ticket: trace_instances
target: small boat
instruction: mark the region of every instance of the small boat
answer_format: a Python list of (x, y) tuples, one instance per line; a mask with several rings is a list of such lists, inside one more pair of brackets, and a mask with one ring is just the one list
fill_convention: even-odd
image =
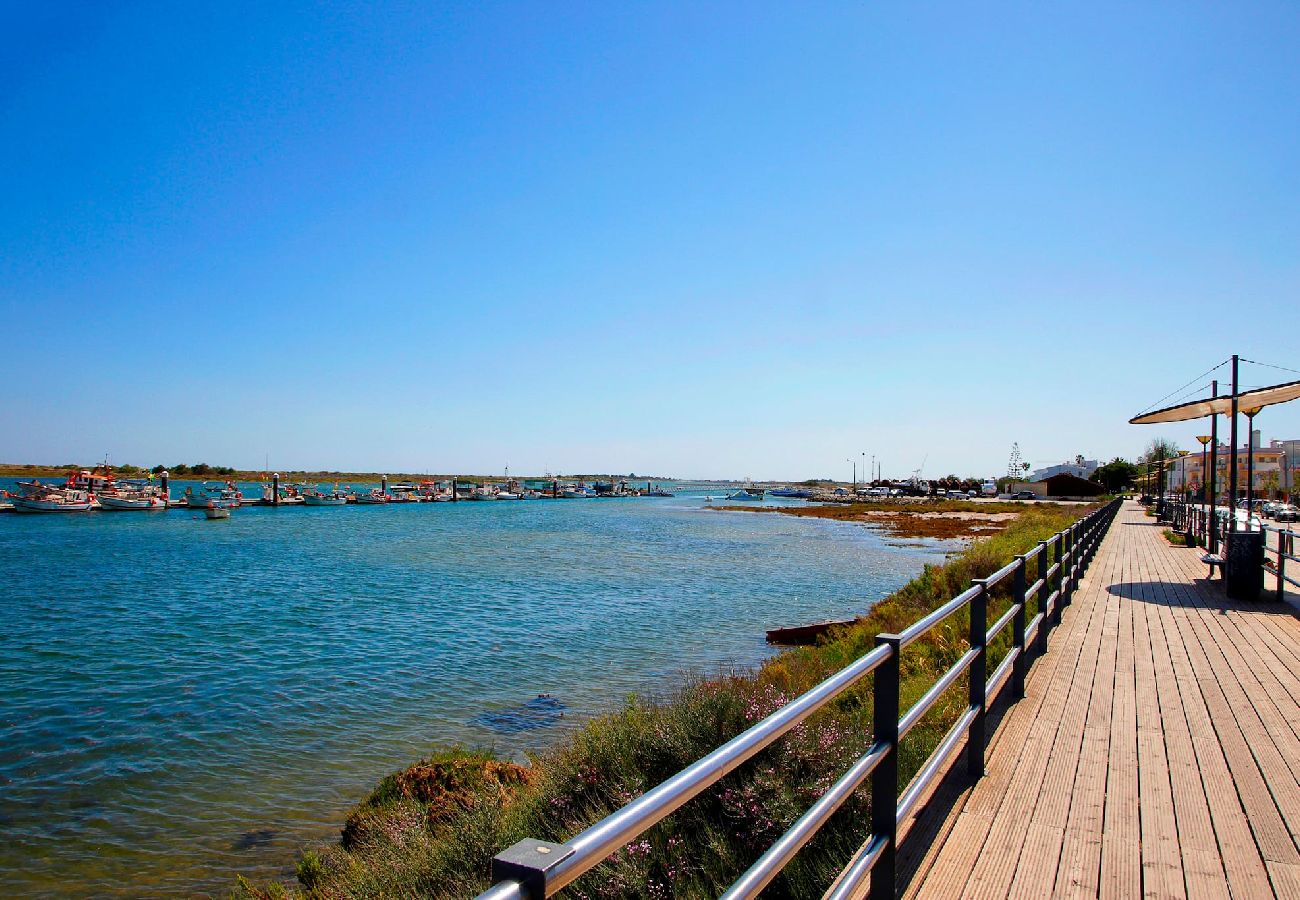
[(395, 484), (389, 486), (389, 490), (391, 499), (390, 502), (397, 503), (411, 503), (420, 502), (424, 499), (418, 491), (416, 486), (408, 482)]
[(336, 488), (326, 493), (319, 490), (312, 490), (304, 491), (302, 495), (304, 506), (345, 506), (348, 501), (348, 496)]
[(379, 489), (373, 489), (367, 493), (354, 493), (355, 502), (359, 504), (386, 504), (390, 502), (391, 497)]
[(806, 499), (811, 498), (812, 492), (806, 489), (789, 487), (773, 489), (767, 492), (771, 496), (776, 497)]
[(204, 508), (204, 513), (207, 519), (229, 519), (231, 515), (231, 511), (229, 507), (210, 505)]
[(497, 491), (488, 486), (481, 486), (474, 489), (469, 498), (470, 500), (479, 501), (489, 501), (497, 499)]
[(496, 500), (519, 500), (524, 498), (522, 494), (506, 491), (501, 491), (496, 494)]
[(21, 495), (10, 496), (15, 512), (34, 513), (81, 512), (92, 510), (92, 500), (90, 495), (82, 491), (61, 491), (50, 487)]
[(218, 507), (230, 508), (239, 507), (242, 497), (242, 493), (236, 489), (232, 483), (209, 482), (202, 485), (197, 489), (191, 486), (186, 489), (185, 496), (187, 506), (194, 508), (207, 508), (210, 502)]
[(166, 502), (160, 495), (143, 493), (124, 493), (115, 495), (102, 494), (97, 497), (101, 509), (107, 511), (152, 510), (164, 510), (168, 507)]
[(764, 499), (764, 490), (759, 488), (749, 487), (740, 489), (731, 494), (727, 495), (725, 499), (736, 501), (760, 501)]
[(766, 630), (766, 640), (769, 644), (788, 646), (801, 646), (814, 644), (824, 635), (836, 628), (843, 628), (853, 625), (856, 620), (841, 620), (839, 621), (827, 621), (800, 626), (774, 628)]

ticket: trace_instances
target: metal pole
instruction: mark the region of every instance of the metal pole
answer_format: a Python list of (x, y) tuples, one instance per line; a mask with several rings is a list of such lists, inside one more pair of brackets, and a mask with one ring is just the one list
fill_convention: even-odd
[(1047, 576), (1049, 545), (1047, 541), (1039, 541), (1037, 580), (1041, 582), (1037, 595), (1040, 624), (1037, 636), (1039, 655), (1045, 654), (1048, 649), (1048, 632), (1050, 625), (1050, 620), (1047, 599), (1051, 589)]
[(1247, 510), (1247, 530), (1250, 530), (1250, 518), (1253, 507), (1254, 494), (1253, 489), (1253, 470), (1254, 436), (1253, 419), (1260, 410), (1258, 406), (1244, 411), (1248, 421), (1248, 427), (1247, 431), (1249, 444), (1248, 453), (1247, 494), (1248, 501)]
[[(1210, 496), (1209, 515), (1206, 522), (1208, 534), (1207, 548), (1211, 554), (1217, 553), (1217, 530), (1214, 526), (1216, 519), (1215, 515), (1217, 502), (1217, 413), (1212, 414), (1210, 470)], [(1212, 385), (1212, 397), (1218, 398), (1218, 380), (1213, 380)]]
[(897, 829), (899, 718), (900, 708), (900, 672), (901, 638), (896, 634), (878, 634), (875, 646), (888, 645), (891, 649), (890, 657), (873, 674), (873, 726), (875, 742), (888, 748), (872, 775), (871, 819), (873, 834), (885, 836), (886, 846), (871, 871), (871, 899), (894, 898), (896, 890), (896, 851)]
[(969, 778), (976, 781), (983, 776), (985, 764), (986, 734), (987, 622), (988, 590), (978, 579), (974, 581), (982, 587), (970, 602), (969, 641), (970, 647), (978, 651), (968, 670), (969, 705), (977, 711), (968, 731), (967, 740), (967, 766)]
[(272, 504), (273, 507), (278, 507), (280, 504), (280, 476), (278, 472), (273, 473), (272, 485), (273, 487)]
[(1229, 532), (1236, 532), (1236, 509), (1238, 485), (1238, 436), (1237, 425), (1239, 384), (1238, 377), (1238, 357), (1235, 353), (1232, 358), (1232, 393), (1230, 430), (1231, 450), (1231, 467), (1229, 481), (1230, 486), (1229, 511)]
[(1027, 572), (1027, 563), (1024, 555), (1017, 555), (1018, 565), (1014, 573), (1013, 588), (1013, 603), (1017, 604), (1018, 610), (1013, 619), (1013, 652), (1018, 654), (1013, 662), (1012, 681), (1013, 695), (1015, 699), (1023, 699), (1025, 692), (1025, 675), (1026, 671), (1025, 656), (1026, 649), (1025, 643)]

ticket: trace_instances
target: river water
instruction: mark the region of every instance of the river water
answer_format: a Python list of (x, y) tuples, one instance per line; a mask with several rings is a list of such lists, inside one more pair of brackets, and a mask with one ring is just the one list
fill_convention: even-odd
[(751, 665), (766, 657), (765, 628), (854, 615), (943, 557), (948, 544), (891, 542), (871, 528), (819, 520), (707, 510), (700, 494), (679, 497), (236, 510), (229, 520), (209, 521), (186, 511), (0, 516), (0, 890), (4, 896), (224, 896), (236, 872), (262, 879), (287, 875), (302, 844), (335, 836), (345, 814), (378, 780), (437, 745), (489, 746), (511, 757), (544, 746), (585, 717), (610, 708), (628, 694), (667, 691), (687, 671)]

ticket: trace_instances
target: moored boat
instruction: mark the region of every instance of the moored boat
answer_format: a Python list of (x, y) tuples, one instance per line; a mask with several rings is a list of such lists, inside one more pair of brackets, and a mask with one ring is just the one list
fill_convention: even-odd
[(361, 504), (386, 504), (390, 502), (391, 497), (379, 489), (373, 489), (368, 492), (357, 492), (353, 494), (356, 503)]
[(207, 482), (196, 489), (192, 486), (187, 488), (184, 495), (186, 501), (186, 505), (192, 508), (207, 508), (210, 502), (219, 508), (234, 508), (239, 506), (242, 498), (242, 493), (235, 488), (232, 482)]
[(37, 513), (78, 512), (88, 511), (93, 507), (90, 495), (80, 491), (62, 491), (48, 489), (45, 491), (13, 496), (10, 499), (16, 512)]
[(764, 489), (751, 487), (742, 488), (731, 494), (727, 495), (725, 499), (736, 501), (759, 501), (764, 499)]
[(164, 510), (168, 507), (166, 502), (160, 495), (141, 492), (132, 494), (128, 493), (114, 495), (102, 494), (97, 497), (101, 509), (107, 511), (135, 511)]
[(326, 492), (318, 490), (308, 490), (303, 492), (302, 497), (305, 506), (345, 506), (349, 496), (336, 488), (330, 491)]

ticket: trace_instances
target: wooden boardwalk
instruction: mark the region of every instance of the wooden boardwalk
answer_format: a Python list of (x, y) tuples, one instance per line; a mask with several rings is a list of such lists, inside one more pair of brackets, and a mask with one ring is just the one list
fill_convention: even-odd
[(921, 898), (1020, 897), (1300, 897), (1300, 620), (1289, 603), (1239, 604), (1226, 599), (1220, 582), (1207, 583), (1198, 550), (1171, 547), (1140, 507), (1129, 502), (1118, 515), (1043, 657), (1033, 663), (1025, 698), (1006, 712), (988, 748), (986, 774), (973, 788), (939, 791), (906, 827), (933, 836), (904, 868), (905, 895)]

